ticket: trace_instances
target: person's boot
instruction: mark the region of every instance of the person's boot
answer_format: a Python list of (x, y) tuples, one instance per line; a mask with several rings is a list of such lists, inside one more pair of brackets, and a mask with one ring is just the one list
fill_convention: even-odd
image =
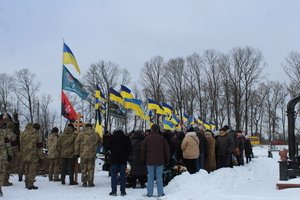
[(4, 196), (3, 195), (3, 193), (1, 187), (0, 188), (0, 197)]
[(61, 182), (64, 186), (65, 184), (65, 180), (61, 180)]
[(34, 190), (38, 189), (38, 187), (33, 185), (32, 186), (28, 186), (28, 190)]
[(23, 181), (23, 176), (19, 175), (18, 178), (19, 176), (19, 181), (18, 179), (19, 182)]
[(89, 182), (88, 185), (88, 187), (94, 187), (95, 186), (93, 182)]
[(83, 182), (82, 186), (85, 187), (87, 187), (87, 182)]

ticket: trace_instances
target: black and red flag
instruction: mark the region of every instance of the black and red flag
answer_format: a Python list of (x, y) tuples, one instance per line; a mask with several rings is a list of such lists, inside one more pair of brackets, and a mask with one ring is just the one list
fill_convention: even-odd
[(77, 119), (77, 114), (70, 102), (68, 98), (62, 90), (61, 96), (62, 102), (61, 100), (62, 104), (61, 109), (61, 113), (63, 116), (71, 121), (76, 121)]

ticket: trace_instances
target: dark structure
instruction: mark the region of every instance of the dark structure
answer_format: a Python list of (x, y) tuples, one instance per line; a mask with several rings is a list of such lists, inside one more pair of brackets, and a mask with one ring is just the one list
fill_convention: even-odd
[(299, 96), (290, 100), (287, 105), (288, 128), (288, 151), (289, 155), (287, 160), (285, 161), (279, 161), (280, 179), (281, 181), (290, 179), (291, 178), (295, 178), (300, 175), (300, 162), (298, 148), (298, 143), (296, 143), (295, 134), (295, 108), (296, 104), (300, 101), (300, 96)]

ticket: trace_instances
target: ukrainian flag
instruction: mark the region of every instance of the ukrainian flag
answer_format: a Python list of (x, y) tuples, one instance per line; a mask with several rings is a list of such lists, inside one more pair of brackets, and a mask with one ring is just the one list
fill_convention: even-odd
[(162, 107), (165, 112), (170, 116), (172, 116), (172, 114), (173, 108), (169, 105), (163, 102), (162, 103)]
[(103, 138), (103, 128), (101, 124), (100, 124), (98, 120), (97, 119), (95, 127), (95, 131), (98, 133), (101, 138)]
[(156, 110), (160, 109), (160, 107), (158, 103), (151, 99), (148, 99), (148, 109), (151, 110)]
[(148, 99), (148, 109), (151, 110), (156, 110), (156, 113), (161, 115), (165, 115), (167, 114), (164, 110), (158, 103), (151, 99)]
[(187, 122), (190, 118), (186, 113), (184, 113), (183, 118), (183, 122)]
[(209, 122), (211, 129), (211, 130), (215, 130), (216, 128), (216, 126), (214, 122)]
[(124, 104), (124, 101), (122, 97), (119, 92), (118, 92), (112, 88), (109, 89), (109, 94), (110, 100), (114, 101), (122, 105)]
[(106, 100), (105, 96), (100, 89), (100, 88), (97, 84), (96, 86), (95, 96), (98, 100), (102, 100), (103, 102), (107, 102), (107, 98)]
[(123, 98), (132, 99), (133, 99), (133, 95), (131, 94), (131, 90), (125, 86), (123, 85), (121, 85), (121, 92), (120, 93)]
[(124, 103), (125, 101), (124, 105), (126, 109), (130, 109), (136, 112), (135, 113), (135, 114), (140, 117), (143, 118), (144, 118), (145, 115), (141, 107), (141, 105), (142, 101), (138, 99), (131, 99), (125, 98), (124, 101), (125, 99)]
[(203, 126), (204, 126), (206, 130), (211, 130), (211, 127), (209, 123), (207, 123), (204, 119), (203, 122)]
[(202, 119), (199, 117), (198, 116), (197, 123), (202, 125), (203, 123)]
[(72, 64), (78, 73), (80, 74), (80, 69), (78, 65), (74, 55), (69, 47), (64, 43), (63, 52), (63, 64)]
[(175, 115), (173, 114), (170, 119), (171, 122), (175, 125), (179, 124), (180, 123), (180, 119)]
[(165, 119), (163, 121), (163, 129), (168, 130), (173, 130), (174, 128), (174, 124), (171, 122)]

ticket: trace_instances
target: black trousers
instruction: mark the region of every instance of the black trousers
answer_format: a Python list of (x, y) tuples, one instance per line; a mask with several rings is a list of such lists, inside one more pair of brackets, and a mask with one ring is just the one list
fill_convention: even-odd
[(197, 159), (183, 159), (183, 161), (186, 167), (187, 167), (187, 171), (191, 174), (193, 174), (197, 172), (197, 163), (195, 163), (199, 160)]
[(74, 172), (74, 159), (72, 158), (62, 158), (61, 161), (61, 180), (64, 181), (68, 170), (69, 174), (69, 178), (71, 184), (72, 183), (74, 182), (73, 178)]

